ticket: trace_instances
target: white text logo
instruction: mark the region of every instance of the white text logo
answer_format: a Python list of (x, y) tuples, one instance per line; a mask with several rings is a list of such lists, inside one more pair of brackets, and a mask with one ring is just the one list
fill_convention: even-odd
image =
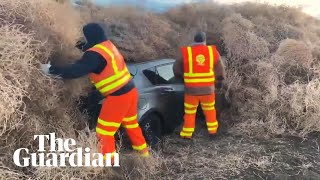
[[(55, 133), (51, 133), (48, 135), (35, 135), (33, 139), (38, 141), (39, 148), (36, 153), (30, 153), (30, 150), (26, 148), (22, 148), (18, 149), (14, 152), (13, 159), (14, 162), (17, 166), (22, 167), (34, 166), (35, 167), (64, 167), (68, 166), (75, 167), (119, 167), (119, 153), (108, 153), (104, 156), (100, 153), (90, 153), (90, 148), (87, 147), (85, 148), (80, 147), (76, 148), (76, 141), (73, 139), (66, 139), (56, 138)], [(50, 145), (49, 153), (45, 149), (45, 141), (48, 140)]]

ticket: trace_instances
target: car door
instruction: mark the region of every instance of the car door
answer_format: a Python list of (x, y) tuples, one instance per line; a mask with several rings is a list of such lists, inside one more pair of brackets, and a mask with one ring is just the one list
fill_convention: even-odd
[(165, 129), (168, 133), (172, 131), (179, 125), (183, 122), (184, 106), (184, 89), (183, 80), (180, 80), (175, 77), (173, 71), (173, 63), (168, 63), (162, 65), (156, 66), (156, 70), (157, 78), (159, 78), (156, 83), (156, 86), (159, 88), (161, 96), (164, 99), (160, 100), (167, 103), (166, 104), (163, 108), (162, 110), (164, 113), (166, 121), (165, 124)]

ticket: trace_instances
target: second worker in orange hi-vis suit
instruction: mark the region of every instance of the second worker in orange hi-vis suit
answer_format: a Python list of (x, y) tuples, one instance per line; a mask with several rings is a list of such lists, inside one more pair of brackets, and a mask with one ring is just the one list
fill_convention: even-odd
[(87, 42), (78, 42), (76, 46), (84, 52), (82, 58), (73, 64), (62, 67), (59, 67), (48, 64), (44, 64), (41, 66), (43, 72), (49, 75), (57, 75), (63, 78), (72, 79), (80, 77), (88, 74), (91, 81), (99, 92), (107, 98), (103, 103), (101, 111), (97, 122), (96, 133), (98, 137), (100, 153), (104, 155), (107, 153), (116, 153), (115, 139), (114, 136), (121, 125), (125, 128), (132, 143), (133, 149), (141, 153), (142, 156), (149, 156), (149, 151), (141, 129), (138, 123), (137, 110), (138, 112), (138, 93), (131, 76), (128, 70), (123, 57), (113, 43), (106, 36), (103, 28), (98, 23), (90, 23), (83, 27), (83, 32)]
[(224, 66), (220, 58), (219, 52), (217, 50), (216, 46), (212, 45), (206, 45), (206, 35), (202, 32), (198, 32), (194, 38), (194, 43), (190, 46), (182, 47), (182, 62), (177, 61), (174, 67), (175, 75), (177, 76), (182, 75), (184, 80), (185, 88), (185, 92), (184, 109), (185, 107), (184, 123), (180, 135), (183, 138), (191, 139), (195, 130), (195, 125), (197, 109), (200, 103), (206, 119), (207, 128), (210, 135), (215, 135), (217, 132), (219, 124), (218, 123), (215, 106), (215, 84), (221, 88), (222, 81), (224, 78)]

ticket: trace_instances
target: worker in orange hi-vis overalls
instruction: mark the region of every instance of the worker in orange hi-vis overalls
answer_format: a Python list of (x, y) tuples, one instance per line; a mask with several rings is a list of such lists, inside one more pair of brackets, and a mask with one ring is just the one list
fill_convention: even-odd
[(88, 50), (96, 52), (103, 56), (110, 66), (108, 66), (99, 74), (88, 74), (95, 86), (101, 93), (107, 97), (103, 103), (101, 112), (97, 124), (96, 131), (101, 143), (101, 151), (103, 154), (116, 152), (114, 136), (121, 124), (126, 130), (133, 145), (133, 149), (141, 152), (142, 156), (149, 156), (149, 153), (145, 139), (142, 134), (141, 128), (139, 127), (137, 114), (138, 104), (138, 92), (135, 87), (125, 94), (118, 96), (107, 96), (115, 92), (123, 87), (131, 81), (131, 75), (126, 66), (122, 56), (111, 41), (106, 41), (96, 45)]
[(204, 113), (209, 134), (214, 136), (217, 132), (218, 126), (218, 121), (216, 116), (215, 101), (215, 81), (218, 88), (221, 88), (222, 81), (224, 78), (224, 66), (220, 58), (219, 52), (217, 51), (216, 46), (210, 45), (206, 45), (206, 35), (202, 32), (198, 32), (194, 38), (194, 43), (190, 46), (182, 47), (182, 53), (183, 65), (177, 61), (174, 67), (175, 74), (179, 77), (179, 71), (183, 73), (185, 88), (185, 94), (184, 109), (185, 107), (184, 123), (180, 135), (183, 138), (191, 139), (195, 130), (195, 123), (198, 104), (200, 104)]
[(90, 79), (94, 85), (106, 98), (102, 105), (102, 108), (97, 122), (96, 133), (99, 140), (99, 145), (100, 153), (106, 155), (106, 153), (116, 153), (115, 139), (114, 136), (121, 125), (125, 128), (132, 143), (133, 149), (141, 153), (142, 156), (149, 156), (149, 151), (141, 129), (138, 123), (137, 111), (138, 109), (138, 93), (131, 76), (127, 68), (123, 57), (113, 43), (108, 39), (102, 26), (96, 23), (90, 23), (83, 27), (83, 32), (87, 42), (78, 42), (76, 47), (84, 51), (82, 58), (74, 63), (63, 67), (54, 66), (50, 64), (42, 64), (41, 66), (43, 73), (50, 75), (57, 75), (66, 79), (74, 79), (88, 74)]

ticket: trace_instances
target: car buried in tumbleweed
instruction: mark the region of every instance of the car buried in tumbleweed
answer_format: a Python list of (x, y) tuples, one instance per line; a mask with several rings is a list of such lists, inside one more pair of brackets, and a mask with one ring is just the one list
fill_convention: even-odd
[[(128, 68), (133, 78), (135, 84), (139, 92), (139, 98), (138, 111), (139, 123), (147, 142), (152, 145), (156, 144), (163, 135), (171, 133), (183, 122), (184, 106), (184, 87), (183, 80), (179, 79), (174, 76), (173, 67), (175, 60), (173, 59), (160, 59), (162, 60), (157, 60), (138, 63), (127, 63)], [(101, 102), (105, 99), (97, 90), (93, 90), (89, 95), (81, 100), (82, 102), (81, 110), (86, 112), (90, 115), (89, 128), (94, 130), (101, 107)], [(223, 94), (216, 94), (216, 107), (218, 114), (226, 107), (228, 107), (228, 104)], [(199, 106), (199, 112), (201, 112), (201, 107)]]

